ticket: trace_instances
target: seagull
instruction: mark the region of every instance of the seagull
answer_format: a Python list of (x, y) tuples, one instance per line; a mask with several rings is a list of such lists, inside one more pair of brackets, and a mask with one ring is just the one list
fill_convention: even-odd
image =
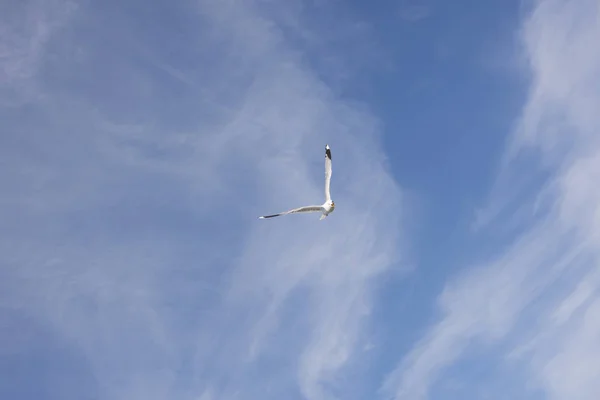
[(325, 150), (325, 202), (321, 205), (306, 206), (271, 215), (260, 216), (259, 219), (271, 218), (284, 215), (296, 213), (302, 213), (321, 212), (322, 214), (319, 220), (322, 220), (335, 210), (335, 204), (330, 195), (330, 184), (332, 169), (332, 163), (330, 147), (326, 143)]

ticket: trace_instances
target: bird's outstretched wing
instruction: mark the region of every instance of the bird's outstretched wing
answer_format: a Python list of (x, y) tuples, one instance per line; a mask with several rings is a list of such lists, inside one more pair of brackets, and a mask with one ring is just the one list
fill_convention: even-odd
[(331, 153), (330, 149), (328, 145), (326, 145), (325, 150), (325, 200), (326, 202), (331, 200), (330, 189), (330, 183), (332, 171), (332, 164)]
[(304, 206), (306, 207), (301, 207), (297, 208), (287, 211), (271, 215), (261, 216), (260, 215), (259, 219), (271, 218), (284, 215), (296, 213), (322, 212), (323, 208), (320, 206)]

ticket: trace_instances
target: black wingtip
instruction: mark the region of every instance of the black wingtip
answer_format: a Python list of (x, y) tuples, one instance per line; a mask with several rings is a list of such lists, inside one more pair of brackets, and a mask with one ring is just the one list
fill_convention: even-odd
[(330, 159), (330, 160), (332, 159), (331, 154), (331, 153), (330, 149), (328, 145), (326, 145), (326, 157)]
[(259, 217), (259, 219), (263, 219), (276, 217), (282, 214), (275, 214), (273, 215), (268, 215)]

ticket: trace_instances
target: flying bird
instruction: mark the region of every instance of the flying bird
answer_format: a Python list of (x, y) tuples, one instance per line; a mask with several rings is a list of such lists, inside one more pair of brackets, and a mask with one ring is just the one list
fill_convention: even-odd
[(330, 184), (332, 169), (332, 163), (330, 147), (326, 143), (325, 150), (325, 202), (321, 205), (306, 206), (275, 214), (270, 215), (260, 216), (259, 219), (271, 218), (284, 215), (296, 213), (305, 213), (318, 212), (322, 213), (320, 220), (322, 220), (335, 210), (335, 204), (330, 195)]

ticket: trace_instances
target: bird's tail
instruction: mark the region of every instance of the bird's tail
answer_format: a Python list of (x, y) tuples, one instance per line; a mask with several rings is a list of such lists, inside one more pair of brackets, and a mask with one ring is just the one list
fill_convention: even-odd
[(327, 216), (327, 214), (322, 214), (319, 220), (322, 220), (326, 218)]

